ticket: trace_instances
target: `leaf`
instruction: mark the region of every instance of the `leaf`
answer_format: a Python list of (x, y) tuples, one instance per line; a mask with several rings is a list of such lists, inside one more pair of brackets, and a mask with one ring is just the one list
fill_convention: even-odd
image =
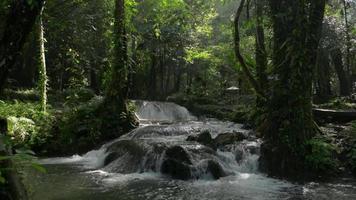
[(0, 183), (4, 184), (6, 180), (4, 179), (6, 178), (2, 177), (1, 173), (0, 175)]
[(38, 171), (42, 173), (46, 173), (47, 171), (43, 166), (37, 163), (31, 163), (31, 166)]

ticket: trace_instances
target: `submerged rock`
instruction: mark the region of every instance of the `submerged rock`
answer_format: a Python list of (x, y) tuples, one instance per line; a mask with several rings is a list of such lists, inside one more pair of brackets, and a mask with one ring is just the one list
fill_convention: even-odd
[(245, 133), (239, 132), (237, 132), (233, 131), (235, 132), (219, 134), (214, 140), (216, 145), (219, 146), (223, 146), (235, 143), (235, 142), (239, 142), (247, 138), (244, 134)]
[(217, 150), (216, 145), (209, 132), (209, 131), (206, 130), (199, 134), (195, 136), (192, 135), (188, 136), (187, 141), (195, 141), (201, 144), (211, 148), (212, 149)]

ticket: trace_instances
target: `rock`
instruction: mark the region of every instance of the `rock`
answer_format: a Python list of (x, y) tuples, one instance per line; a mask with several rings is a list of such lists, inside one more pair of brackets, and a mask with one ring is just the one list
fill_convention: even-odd
[(190, 165), (192, 164), (188, 154), (187, 153), (182, 147), (178, 146), (175, 146), (168, 148), (165, 153), (165, 159), (162, 164), (161, 169), (161, 173), (169, 175), (173, 178), (176, 179), (186, 180), (192, 178), (191, 170), (190, 169)]
[(165, 156), (167, 159), (171, 159), (176, 160), (180, 162), (188, 164), (192, 164), (191, 162), (188, 154), (182, 147), (178, 146), (175, 146), (168, 148), (165, 153)]
[(162, 163), (161, 169), (161, 173), (164, 174), (170, 175), (173, 179), (187, 180), (193, 177), (192, 176), (190, 169), (190, 166), (186, 164), (173, 159), (171, 159), (169, 158)]
[(209, 160), (208, 163), (207, 170), (210, 172), (214, 179), (219, 179), (219, 178), (227, 176), (227, 175), (219, 163), (215, 161), (211, 160)]
[(235, 142), (239, 142), (247, 138), (246, 137), (242, 132), (233, 132), (231, 133), (227, 133), (219, 134), (214, 140), (216, 145), (219, 146), (223, 146), (235, 143)]
[(119, 157), (119, 154), (115, 152), (110, 152), (112, 153), (109, 153), (106, 157), (104, 161), (104, 166), (108, 165), (109, 164), (115, 160)]
[(208, 133), (210, 132), (206, 130), (196, 136), (188, 136), (187, 141), (195, 141), (201, 144), (211, 148), (211, 149), (215, 150), (217, 149), (214, 141), (212, 138), (210, 133)]
[(246, 146), (247, 150), (251, 153), (249, 154), (258, 154), (256, 155), (260, 154), (260, 150), (259, 146), (252, 145), (248, 145)]
[(237, 163), (240, 163), (242, 161), (244, 154), (244, 152), (242, 148), (239, 148), (235, 150), (235, 159)]
[(140, 161), (143, 156), (145, 155), (145, 151), (143, 147), (138, 144), (134, 141), (130, 140), (121, 140), (117, 142), (108, 147), (109, 148), (105, 151), (109, 153), (107, 157), (105, 159), (104, 164), (105, 166), (112, 162), (113, 161), (127, 153), (129, 153), (132, 157), (132, 159), (139, 161)]

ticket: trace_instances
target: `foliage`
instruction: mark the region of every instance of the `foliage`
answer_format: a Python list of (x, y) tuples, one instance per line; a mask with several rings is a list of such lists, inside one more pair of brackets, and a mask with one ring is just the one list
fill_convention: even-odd
[(38, 103), (29, 103), (19, 102), (15, 100), (14, 102), (6, 101), (0, 101), (0, 116), (8, 119), (9, 127), (9, 133), (12, 138), (15, 147), (22, 147), (24, 146), (29, 148), (39, 146), (45, 143), (49, 134), (51, 127), (54, 118), (52, 114), (52, 110), (48, 110), (47, 114), (41, 111), (41, 105)]
[[(60, 137), (61, 143), (66, 144), (76, 144), (78, 137), (87, 137), (94, 142), (100, 134), (99, 130), (101, 121), (101, 119), (96, 116), (96, 111), (99, 107), (102, 102), (102, 98), (96, 97), (90, 101), (73, 107), (65, 112), (62, 117), (59, 125), (60, 131)], [(78, 135), (80, 134), (86, 134), (84, 135)]]
[(351, 102), (349, 98), (336, 98), (327, 103), (318, 105), (318, 107), (322, 108), (333, 109), (356, 109), (356, 104)]
[[(3, 162), (8, 160), (12, 162), (13, 164), (14, 169), (2, 168), (4, 167), (0, 166), (0, 187), (2, 185), (1, 184), (5, 184), (6, 179), (5, 179), (4, 175), (7, 171), (12, 170), (18, 170), (21, 168), (27, 167), (31, 167), (41, 172), (45, 173), (46, 169), (37, 162), (37, 157), (36, 159), (35, 154), (33, 151), (23, 148), (19, 148), (21, 149), (16, 149), (15, 154), (4, 156), (0, 156), (0, 162)], [(8, 137), (10, 136), (0, 135), (0, 141), (2, 141), (2, 145), (4, 145), (3, 147), (8, 148), (6, 147), (12, 146), (13, 141)]]
[(307, 153), (306, 158), (306, 164), (308, 168), (313, 170), (318, 173), (323, 174), (328, 174), (336, 172), (338, 166), (338, 162), (335, 156), (336, 148), (336, 147), (331, 144), (327, 142), (322, 138), (315, 137), (306, 143), (307, 149), (310, 149), (310, 152)]

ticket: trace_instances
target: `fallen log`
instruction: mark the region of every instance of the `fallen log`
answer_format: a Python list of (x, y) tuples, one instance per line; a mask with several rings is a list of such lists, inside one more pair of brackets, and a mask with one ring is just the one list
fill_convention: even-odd
[[(5, 184), (1, 185), (0, 186), (0, 199), (7, 200), (7, 199), (12, 200), (27, 200), (28, 198), (27, 192), (23, 183), (19, 175), (18, 174), (13, 162), (11, 159), (2, 159), (4, 160), (0, 160), (0, 168), (2, 175), (5, 179)], [(11, 150), (6, 146), (2, 140), (2, 137), (0, 137), (0, 157), (3, 157), (12, 156)], [(6, 119), (0, 118), (0, 136), (3, 136), (7, 134), (7, 121)]]
[(346, 123), (351, 121), (356, 120), (356, 110), (336, 110), (328, 109), (314, 108), (313, 110), (314, 116), (315, 116), (317, 120), (322, 120), (325, 122), (335, 122)]

